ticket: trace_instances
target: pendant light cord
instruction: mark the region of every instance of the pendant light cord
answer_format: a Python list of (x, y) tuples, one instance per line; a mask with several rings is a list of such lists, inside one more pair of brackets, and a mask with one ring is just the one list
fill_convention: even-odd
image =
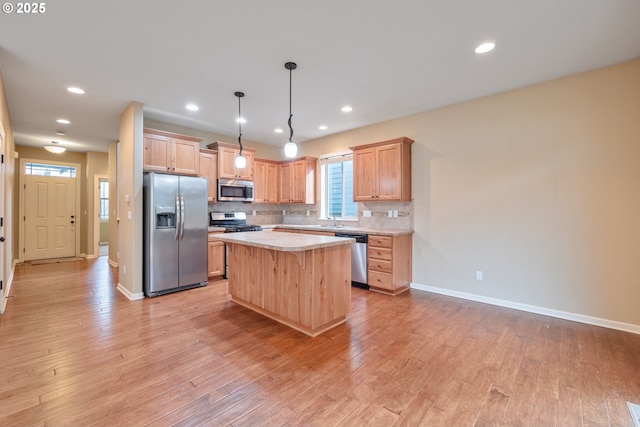
[(290, 115), (288, 120), (288, 124), (290, 131), (289, 143), (290, 142), (292, 142), (293, 133), (294, 133), (291, 122), (292, 122), (292, 71), (295, 67), (290, 65), (289, 69), (290, 73)]
[(238, 118), (239, 134), (238, 139), (238, 143), (240, 148), (239, 152), (239, 156), (243, 156), (242, 155), (243, 148), (241, 139), (242, 135), (241, 126), (242, 122), (241, 109), (241, 97), (245, 94), (241, 92), (236, 92), (235, 94), (238, 98), (238, 112), (239, 110)]

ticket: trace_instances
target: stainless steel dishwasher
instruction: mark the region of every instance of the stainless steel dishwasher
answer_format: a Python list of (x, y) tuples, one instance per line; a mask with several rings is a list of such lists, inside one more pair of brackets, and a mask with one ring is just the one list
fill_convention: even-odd
[(367, 282), (367, 247), (368, 237), (366, 234), (356, 233), (347, 233), (339, 232), (334, 235), (340, 237), (354, 238), (357, 241), (351, 245), (351, 274), (352, 286), (354, 286), (369, 289)]

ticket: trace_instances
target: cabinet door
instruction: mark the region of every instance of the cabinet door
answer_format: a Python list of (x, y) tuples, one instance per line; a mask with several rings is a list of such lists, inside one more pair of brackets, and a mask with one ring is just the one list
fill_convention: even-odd
[(267, 163), (260, 161), (255, 161), (254, 166), (254, 199), (253, 203), (263, 203), (267, 202), (267, 186), (266, 167)]
[(299, 203), (304, 203), (306, 194), (306, 165), (304, 161), (295, 161), (292, 165), (291, 197), (292, 202)]
[(169, 169), (170, 160), (168, 156), (169, 152), (170, 138), (162, 136), (150, 135), (144, 135), (143, 171), (151, 171), (162, 172), (166, 173)]
[[(243, 150), (243, 155), (246, 159), (246, 164), (245, 168), (239, 169), (235, 169), (235, 173), (239, 179), (248, 180), (254, 180), (254, 153), (249, 151)], [(234, 158), (234, 169), (235, 167), (235, 156)], [(237, 150), (236, 157), (239, 152), (239, 150)]]
[(280, 202), (286, 202), (284, 203), (292, 202), (293, 198), (292, 184), (293, 178), (293, 163), (284, 163), (279, 165), (279, 198)]
[(235, 157), (237, 156), (238, 150), (233, 149), (226, 147), (218, 147), (218, 173), (220, 178), (226, 178), (233, 179), (237, 178), (235, 168)]
[(400, 144), (393, 144), (385, 146), (377, 147), (376, 160), (376, 169), (378, 176), (377, 191), (377, 195), (376, 199), (383, 200), (396, 200), (398, 201), (402, 199), (402, 153)]
[(368, 148), (364, 149), (354, 150), (353, 155), (353, 201), (366, 201), (375, 200), (378, 193), (378, 175), (376, 171), (376, 148)]
[(171, 151), (172, 167), (172, 172), (185, 175), (197, 175), (199, 167), (199, 143), (195, 142), (172, 138), (170, 147)]
[(266, 191), (266, 201), (269, 203), (277, 203), (279, 198), (278, 199), (279, 177), (279, 169), (277, 164), (273, 163), (266, 163), (266, 171), (265, 173), (267, 186)]
[(225, 270), (225, 256), (224, 251), (225, 247), (223, 242), (215, 241), (208, 241), (208, 277), (219, 276), (224, 274)]
[(217, 155), (213, 153), (206, 153), (200, 152), (199, 171), (199, 176), (207, 178), (208, 192), (208, 202), (212, 203), (216, 202), (217, 190), (216, 180), (217, 178)]

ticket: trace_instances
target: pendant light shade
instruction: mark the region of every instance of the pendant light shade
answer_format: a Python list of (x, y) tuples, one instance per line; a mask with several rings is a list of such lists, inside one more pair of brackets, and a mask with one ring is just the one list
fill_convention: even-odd
[(246, 158), (242, 154), (243, 147), (241, 140), (242, 134), (241, 126), (243, 121), (241, 114), (241, 98), (244, 97), (244, 93), (239, 91), (234, 93), (235, 96), (238, 97), (238, 119), (237, 119), (239, 130), (238, 143), (240, 148), (238, 156), (235, 159), (235, 167), (239, 169), (244, 169), (246, 166)]
[(45, 150), (55, 154), (59, 154), (65, 152), (66, 148), (59, 145), (60, 144), (56, 141), (51, 141), (51, 144), (49, 145), (44, 146)]
[(285, 144), (284, 148), (285, 156), (289, 158), (295, 157), (297, 154), (297, 146), (292, 140), (293, 133), (292, 122), (292, 111), (291, 107), (292, 93), (292, 70), (297, 69), (297, 64), (293, 62), (286, 62), (285, 65), (285, 69), (289, 70), (290, 74), (290, 100), (290, 113), (288, 121), (288, 125), (290, 130), (290, 134), (288, 142)]

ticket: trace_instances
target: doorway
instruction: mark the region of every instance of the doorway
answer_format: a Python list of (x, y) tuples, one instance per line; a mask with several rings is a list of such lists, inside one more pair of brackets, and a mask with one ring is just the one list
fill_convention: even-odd
[(24, 261), (72, 257), (76, 256), (79, 248), (79, 201), (80, 183), (77, 177), (81, 165), (49, 161), (45, 162), (28, 159), (21, 159), (20, 180), (20, 217), (24, 219), (20, 223), (20, 234), (22, 245), (22, 252), (19, 258)]
[(94, 210), (95, 214), (94, 231), (94, 253), (97, 256), (108, 256), (109, 246), (109, 180), (107, 176), (97, 175), (94, 178), (95, 197)]

